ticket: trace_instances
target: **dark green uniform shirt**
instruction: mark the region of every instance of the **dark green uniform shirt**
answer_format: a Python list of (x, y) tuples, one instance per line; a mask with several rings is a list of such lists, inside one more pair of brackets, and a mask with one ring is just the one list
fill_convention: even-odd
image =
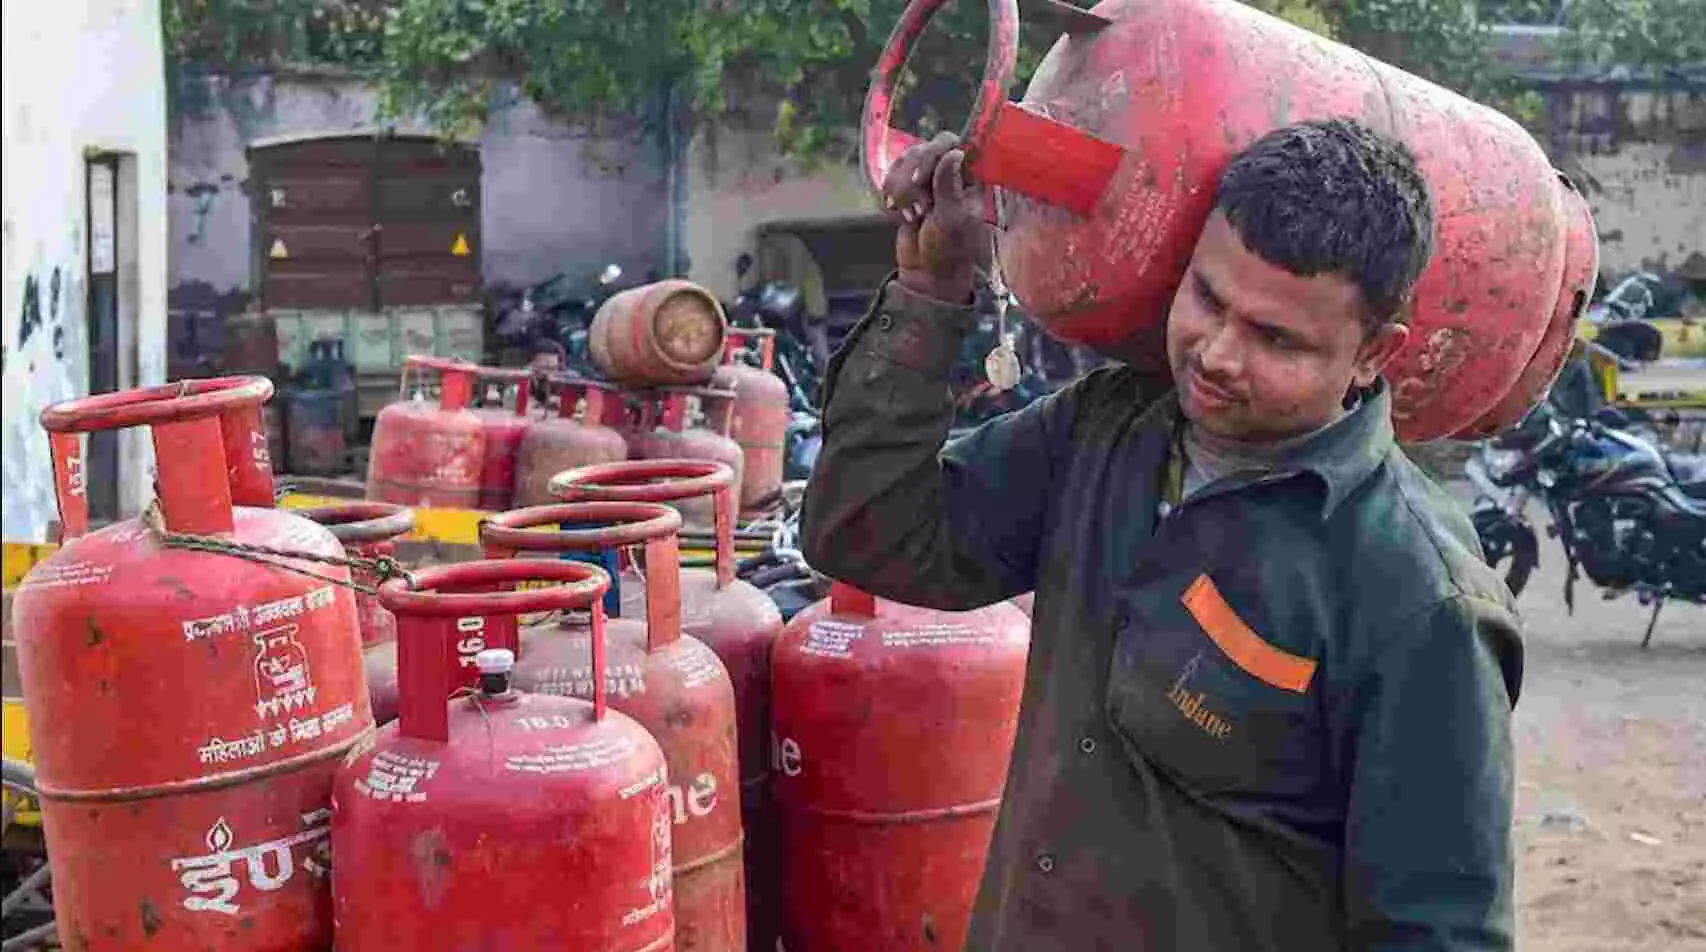
[(1512, 947), (1511, 714), (1520, 683), (1521, 645), (1510, 594), (1483, 564), (1469, 519), (1396, 448), (1384, 389), (1306, 443), (1279, 471), (1225, 477), (1171, 508), (1161, 499), (1178, 412), (1174, 394), (1128, 368), (1107, 368), (943, 447), (952, 415), (946, 379), (972, 312), (917, 296), (891, 281), (833, 362), (825, 389), (825, 440), (803, 511), (805, 554), (817, 569), (894, 600), (946, 609), (967, 609), (1035, 589), (1034, 630), (1018, 738), (968, 944), (976, 951), (1502, 950)]

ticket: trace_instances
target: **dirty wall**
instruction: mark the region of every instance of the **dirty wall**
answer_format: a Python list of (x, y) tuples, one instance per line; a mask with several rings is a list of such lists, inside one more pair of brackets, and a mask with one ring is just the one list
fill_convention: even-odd
[[(639, 127), (595, 133), (546, 117), (524, 100), (496, 109), (481, 134), (481, 271), (486, 284), (524, 285), (566, 270), (572, 275), (593, 274), (612, 261), (634, 275), (661, 263), (670, 208), (665, 198), (666, 162), (653, 134)], [(183, 75), (173, 87), (170, 178), (171, 283), (174, 308), (211, 308), (227, 313), (245, 306), (254, 287), (248, 147), (258, 142), (287, 137), (335, 136), (369, 132), (376, 128), (377, 92), (352, 78), (324, 72), (270, 72), (237, 76), (202, 72)], [(421, 122), (390, 123), (397, 132), (432, 135), (434, 130)]]
[[(0, 425), (0, 476), (4, 489), (0, 533), (9, 541), (42, 541), (55, 514), (48, 443), (36, 419), (47, 404), (85, 394), (89, 386), (87, 311), (90, 233), (87, 169), (90, 154), (117, 152), (117, 214), (97, 221), (99, 245), (116, 251), (116, 260), (95, 261), (96, 269), (116, 274), (119, 312), (118, 380), (121, 385), (162, 382), (164, 371), (166, 240), (165, 197), (165, 94), (159, 8), (156, 0), (58, 0), (50, 4), (6, 3), (3, 12), (4, 146), (3, 312), (0, 316), (3, 421)], [(122, 511), (135, 512), (148, 488), (151, 456), (143, 433), (130, 433), (120, 441), (118, 503)]]
[(1677, 80), (1659, 83), (1555, 79), (1535, 83), (1546, 102), (1545, 129), (1538, 134), (1558, 166), (1575, 180), (1589, 199), (1601, 239), (1601, 274), (1612, 280), (1640, 269), (1664, 275), (1680, 266), (1694, 252), (1706, 253), (1706, 81)]

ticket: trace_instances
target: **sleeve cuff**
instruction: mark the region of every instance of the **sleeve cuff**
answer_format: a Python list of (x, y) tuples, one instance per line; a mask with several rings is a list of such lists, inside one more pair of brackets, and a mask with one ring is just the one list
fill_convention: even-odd
[(957, 305), (937, 300), (904, 287), (891, 275), (882, 287), (877, 304), (861, 332), (864, 344), (874, 356), (925, 374), (946, 376), (958, 358), (963, 338), (975, 325), (978, 313), (977, 304)]

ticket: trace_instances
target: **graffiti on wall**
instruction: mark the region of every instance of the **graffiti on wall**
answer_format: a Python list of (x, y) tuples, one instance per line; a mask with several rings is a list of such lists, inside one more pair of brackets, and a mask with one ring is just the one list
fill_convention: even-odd
[[(0, 344), (0, 371), (5, 393), (4, 433), (0, 433), (0, 476), (6, 488), (0, 534), (10, 540), (40, 540), (49, 522), (57, 517), (51, 479), (41, 478), (51, 467), (46, 436), (38, 422), (40, 411), (50, 404), (81, 394), (87, 372), (81, 254), (69, 257), (76, 265), (37, 266), (24, 275), (20, 298), (5, 303), (17, 320), (16, 331)], [(69, 247), (81, 250), (81, 235), (74, 235)]]

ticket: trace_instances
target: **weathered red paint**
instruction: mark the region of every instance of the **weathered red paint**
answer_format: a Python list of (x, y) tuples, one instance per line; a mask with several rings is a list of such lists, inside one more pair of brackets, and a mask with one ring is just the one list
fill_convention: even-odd
[(1030, 624), (1021, 611), (1004, 602), (966, 613), (948, 613), (881, 601), (837, 583), (830, 598), (803, 611), (790, 622), (772, 657), (772, 779), (783, 825), (784, 943), (788, 949), (846, 949), (925, 950), (962, 948), (1003, 787), (1023, 688)]
[[(630, 456), (635, 459), (696, 459), (723, 462), (734, 470), (737, 482), (744, 482), (745, 454), (740, 444), (730, 437), (732, 427), (736, 393), (732, 390), (709, 387), (667, 387), (637, 392), (641, 402), (639, 427), (627, 435)], [(709, 499), (681, 499), (676, 505), (686, 525), (696, 529), (713, 527), (714, 507)], [(698, 400), (704, 418), (701, 426), (688, 426), (690, 399)]]
[[(711, 386), (734, 392), (730, 434), (742, 450), (744, 468), (740, 485), (740, 504), (743, 511), (755, 509), (774, 499), (780, 488), (784, 470), (783, 453), (791, 407), (787, 385), (773, 372), (774, 330), (729, 327), (724, 365), (712, 376)], [(754, 345), (758, 353), (757, 367), (737, 362), (735, 358), (744, 345)]]
[[(405, 358), (399, 400), (382, 408), (374, 424), (367, 481), (367, 494), (370, 499), (410, 506), (478, 508), (485, 447), (484, 427), (479, 416), (467, 408), (478, 368), (468, 363), (412, 354)], [(408, 393), (410, 371), (436, 371), (440, 376), (440, 395), (437, 406)]]
[[(1154, 362), (1166, 311), (1214, 201), (1216, 177), (1235, 152), (1271, 129), (1303, 119), (1349, 114), (1407, 141), (1431, 183), (1437, 212), (1436, 253), (1416, 289), (1410, 342), (1386, 373), (1395, 390), (1394, 417), (1401, 440), (1420, 441), (1452, 436), (1488, 412), (1509, 391), (1540, 346), (1560, 293), (1568, 231), (1585, 223), (1568, 215), (1553, 170), (1539, 145), (1516, 123), (1497, 112), (1242, 4), (1203, 0), (1108, 0), (1094, 9), (1110, 26), (1061, 38), (1044, 59), (1019, 106), (990, 107), (990, 83), (1002, 88), (1011, 74), (1015, 44), (994, 43), (968, 136), (973, 175), (999, 189), (1002, 271), (1017, 300), (1053, 334), (1134, 362)], [(866, 103), (864, 156), (867, 175), (876, 186), (902, 141), (887, 128), (895, 77), (922, 25), (946, 0), (913, 0), (891, 39)], [(1107, 145), (1122, 149), (1120, 160), (1091, 206), (1059, 191), (1074, 172), (1096, 181), (1106, 170)], [(996, 34), (1008, 33), (1016, 16), (1014, 0), (989, 0)], [(1001, 123), (997, 116), (1020, 108), (1053, 122)], [(1035, 156), (1050, 156), (1047, 175), (1039, 177)]]
[(625, 427), (625, 410), (619, 393), (610, 385), (569, 375), (555, 375), (547, 383), (558, 395), (559, 416), (536, 421), (529, 430), (517, 452), (514, 505), (518, 507), (541, 505), (554, 500), (548, 484), (555, 474), (583, 465), (623, 460), (628, 457), (628, 445), (618, 427)]
[[(734, 690), (723, 664), (700, 640), (682, 635), (678, 546), (679, 514), (666, 506), (644, 503), (591, 502), (533, 507), (495, 515), (482, 523), (481, 538), (488, 555), (603, 550), (643, 544), (647, 591), (644, 620), (612, 618), (609, 628), (611, 706), (633, 717), (656, 737), (667, 758), (671, 804), (677, 944), (684, 950), (735, 952), (746, 946), (742, 836)], [(606, 684), (589, 673), (587, 627), (575, 620), (552, 621), (523, 629), (514, 683), (523, 690), (584, 697)], [(540, 531), (531, 527), (603, 525), (603, 528)]]
[[(590, 638), (601, 642), (606, 625), (598, 602), (609, 583), (603, 571), (582, 563), (506, 559), (435, 567), (417, 573), (417, 591), (397, 579), (382, 588), (380, 599), (398, 618), (404, 692), (401, 718), (349, 754), (337, 776), (331, 840), (339, 867), (333, 890), (338, 920), (337, 948), (346, 952), (461, 952), (465, 950), (651, 952), (673, 948), (669, 821), (664, 758), (655, 740), (635, 720), (593, 701), (486, 688), (447, 702), (449, 644), (474, 624), (509, 623), (521, 612), (588, 610)], [(591, 680), (603, 682), (604, 655), (593, 651)], [(519, 582), (554, 586), (523, 591), (493, 591)]]
[[(529, 386), (533, 373), (526, 369), (481, 367), (478, 372), (481, 407), (473, 411), (482, 424), (483, 450), (477, 507), (488, 512), (509, 508), (512, 502), (517, 473), (518, 450), (533, 422), (529, 414)], [(501, 395), (497, 397), (495, 406), (486, 406), (487, 398), (492, 395), (488, 388), (495, 382), (504, 391), (513, 389), (515, 395), (510, 408), (505, 409)]]
[(701, 286), (681, 279), (669, 279), (621, 291), (604, 302), (595, 315), (588, 337), (588, 353), (597, 368), (611, 379), (637, 385), (694, 384), (709, 380), (722, 358), (727, 321), (720, 301)]
[[(761, 869), (773, 854), (774, 823), (767, 784), (769, 759), (768, 736), (771, 650), (782, 629), (782, 617), (774, 601), (754, 586), (735, 577), (733, 470), (717, 461), (655, 460), (592, 465), (559, 474), (551, 483), (553, 493), (568, 502), (597, 501), (671, 502), (710, 495), (715, 500), (715, 564), (713, 569), (688, 568), (681, 571), (682, 628), (685, 633), (712, 648), (730, 675), (735, 697), (740, 773), (740, 799), (747, 846), (745, 853), (749, 947), (771, 949), (778, 929), (773, 889), (765, 890), (760, 883), (778, 883), (774, 862)], [(636, 573), (622, 575), (621, 614), (638, 614), (645, 597), (645, 579)]]
[[(343, 568), (308, 562), (292, 563), (324, 580), (227, 555), (164, 547), (142, 522), (131, 519), (87, 535), (73, 479), (61, 478), (60, 504), (68, 535), (58, 552), (32, 570), (15, 597), (19, 661), (42, 799), (60, 941), (69, 948), (323, 950), (332, 935), (327, 844), (331, 784), (338, 757), (373, 726), (362, 676), (356, 607)], [(257, 408), (273, 391), (264, 377), (197, 381), (96, 396), (54, 405), (41, 415), (54, 449), (56, 474), (80, 473), (78, 433), (150, 426), (159, 473), (159, 501), (166, 529), (326, 556), (342, 552), (330, 531), (286, 511), (232, 505), (236, 475), (225, 454), (234, 431), (259, 419), (231, 411)]]
[[(415, 522), (412, 510), (389, 503), (352, 502), (297, 510), (296, 514), (328, 528), (350, 556), (370, 559), (394, 555), (396, 538), (413, 530)], [(358, 592), (356, 599), (363, 651), (363, 662), (370, 704), (376, 724), (387, 724), (397, 716), (398, 692), (395, 617), (381, 605), (377, 596)], [(357, 580), (369, 584), (376, 583), (375, 578), (358, 576)]]
[(1564, 365), (1576, 338), (1577, 325), (1593, 295), (1599, 269), (1599, 246), (1591, 211), (1586, 200), (1572, 182), (1560, 173), (1559, 180), (1564, 189), (1565, 209), (1572, 222), (1567, 234), (1562, 284), (1550, 323), (1535, 353), (1514, 384), (1486, 415), (1457, 435), (1457, 439), (1474, 440), (1492, 436), (1518, 423), (1550, 389)]

